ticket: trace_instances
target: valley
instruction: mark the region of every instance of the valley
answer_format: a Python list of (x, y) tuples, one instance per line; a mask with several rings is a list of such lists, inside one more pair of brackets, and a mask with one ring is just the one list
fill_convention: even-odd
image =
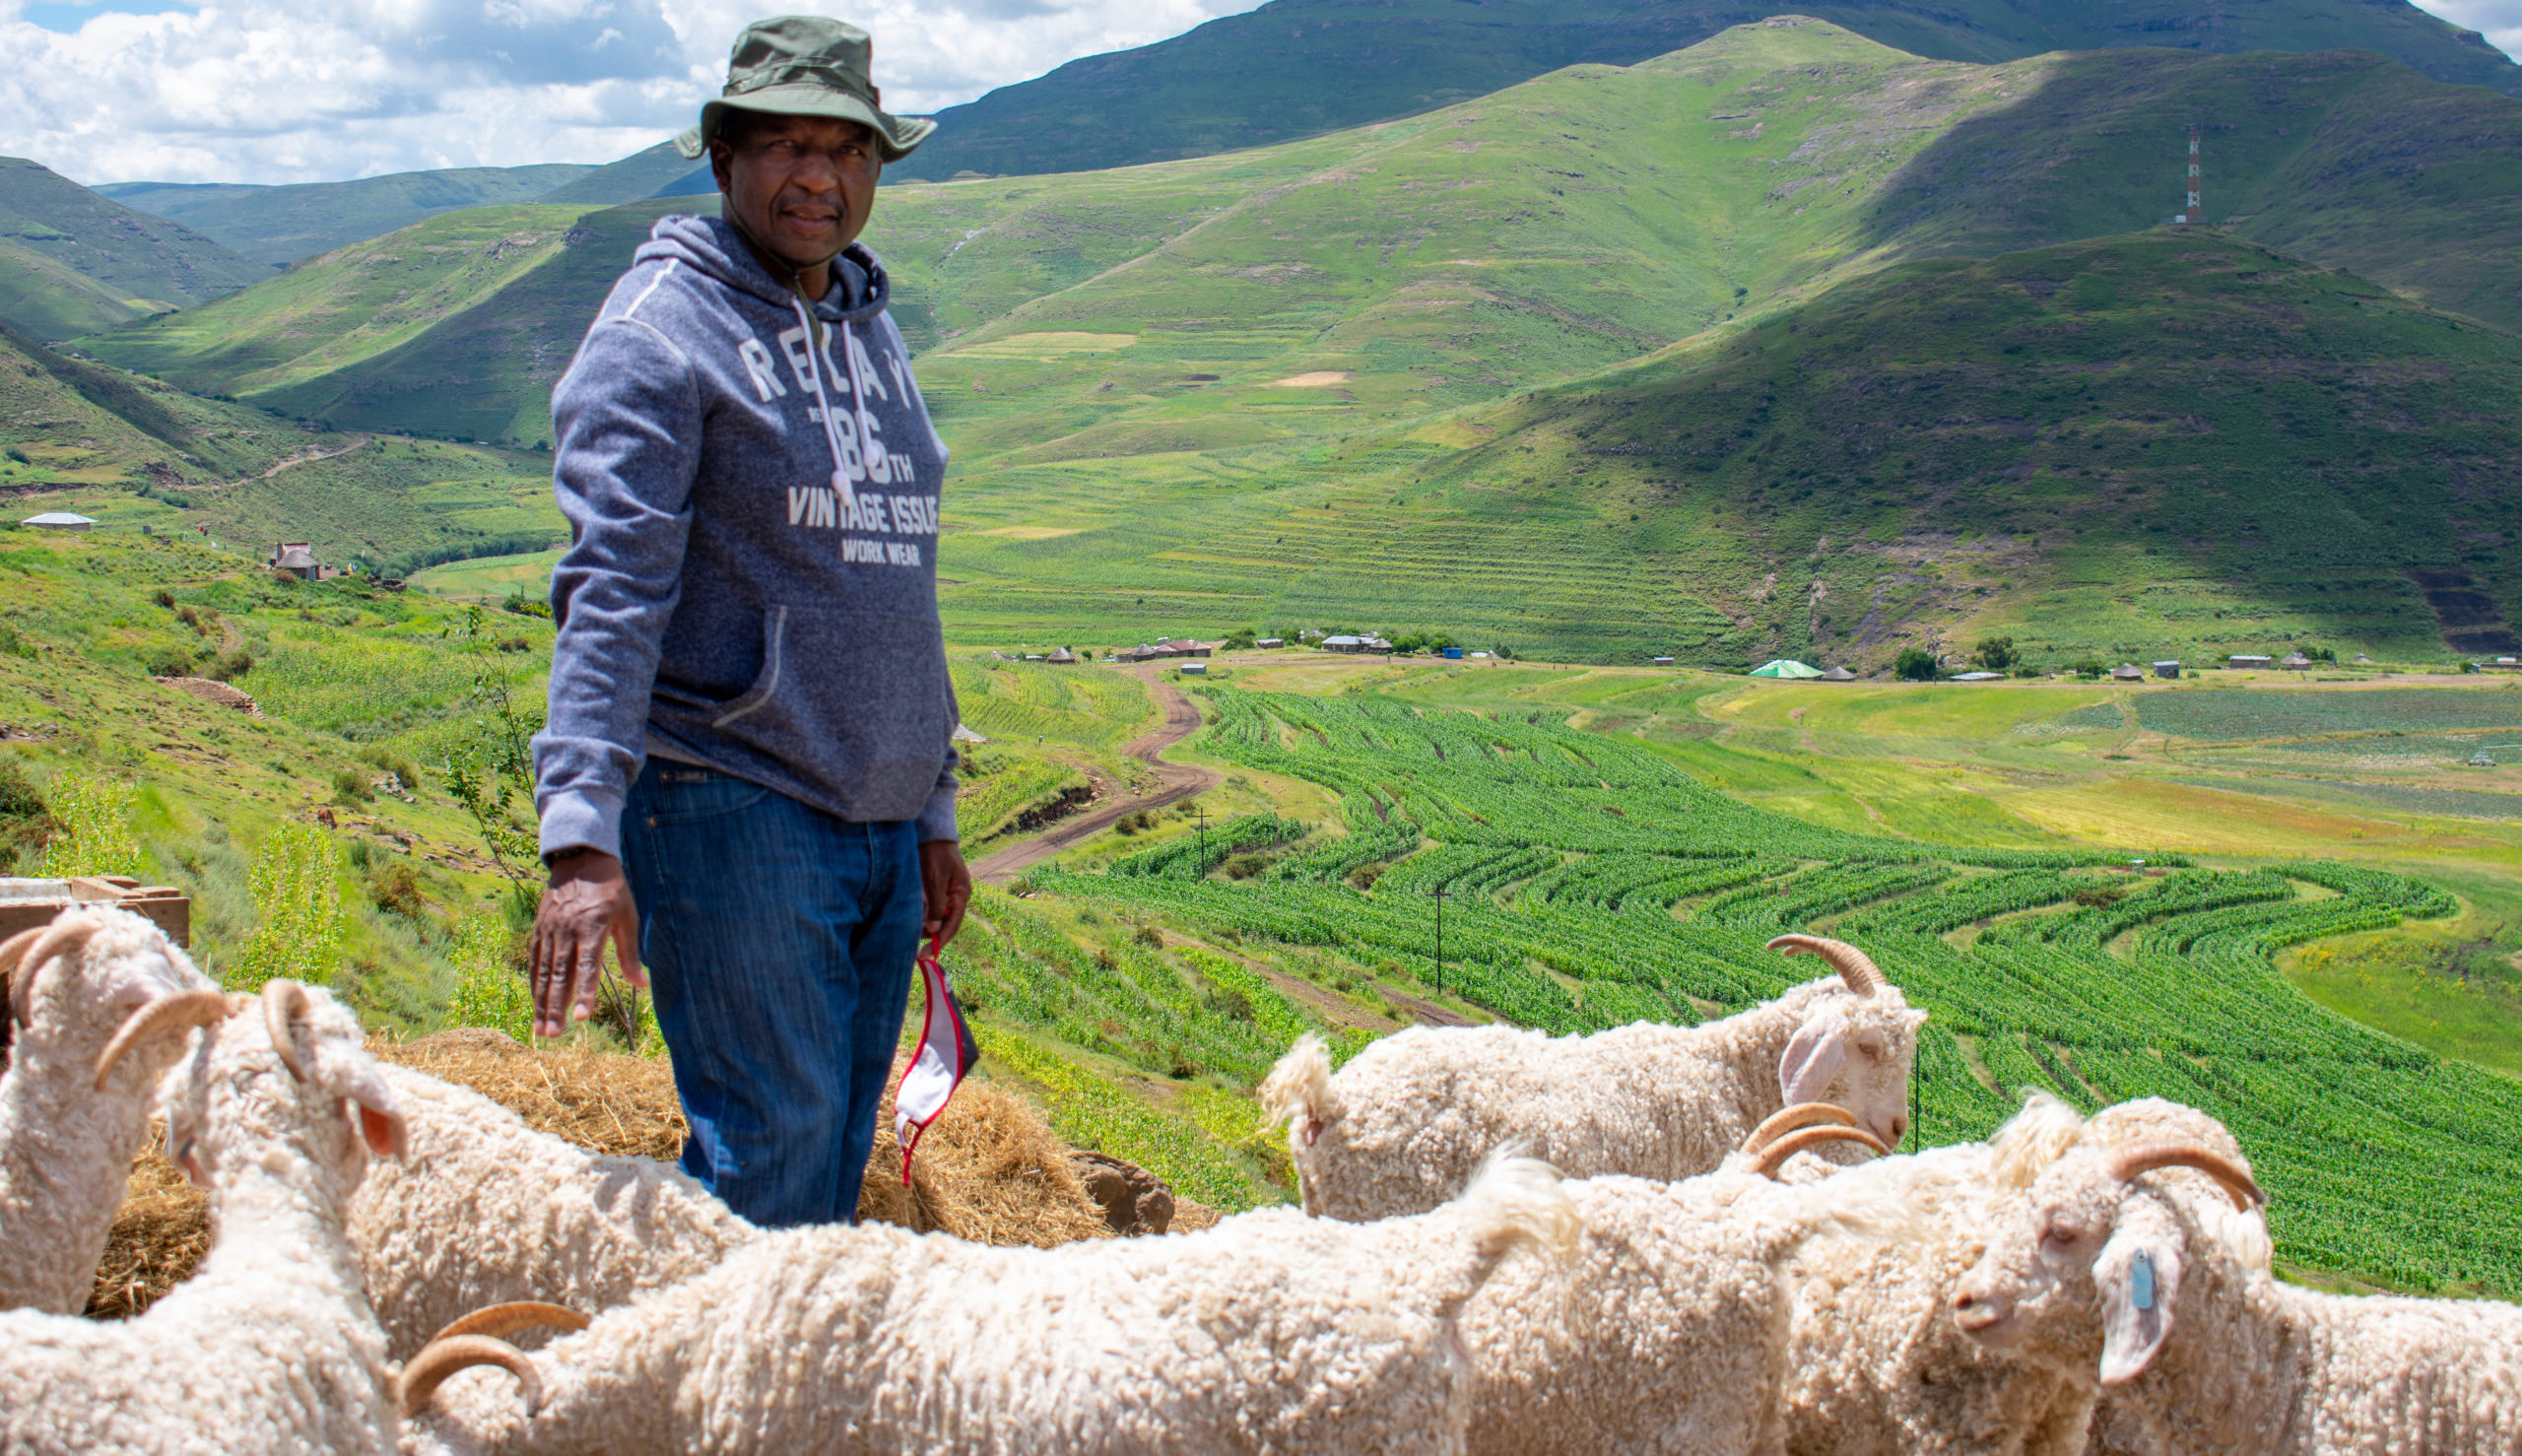
[[(1725, 1016), (1804, 978), (1763, 944), (1782, 929), (1849, 937), (1932, 1015), (1916, 1082), (1922, 1145), (1982, 1137), (2036, 1086), (2082, 1108), (2162, 1094), (2225, 1119), (2269, 1187), (2281, 1270), (2339, 1288), (2522, 1295), (2510, 1171), (2522, 1148), (2522, 678), (2500, 663), (2522, 619), (2522, 104), (2510, 62), (2410, 7), (2315, 1), (2208, 26), (2178, 5), (1832, 5), (1807, 16), (1537, 0), (1511, 8), (1288, 0), (1137, 52), (1091, 58), (972, 103), (882, 188), (870, 232), (951, 464), (937, 558), (951, 680), (966, 734), (958, 827), (985, 884), (950, 960), (993, 1077), (1033, 1097), (1057, 1131), (1228, 1212), (1294, 1196), (1283, 1137), (1256, 1130), (1256, 1083), (1296, 1035), (1320, 1032), (1343, 1058), (1402, 1026), (1502, 1021), (1558, 1032)], [(0, 845), (17, 873), (133, 873), (191, 894), (204, 968), (250, 983), (274, 925), (323, 925), (334, 984), (379, 1031), (528, 1030), (520, 946), (536, 891), (528, 755), (551, 663), (550, 572), (568, 532), (551, 497), (550, 394), (598, 304), (659, 217), (716, 206), (682, 159), (656, 146), (603, 166), (466, 168), (285, 188), (80, 187), (33, 164), (1, 173)], [(1313, 650), (1310, 635), (1436, 635), (1471, 657)], [(1224, 640), (1197, 675), (1113, 654), (1168, 635)], [(2211, 223), (2169, 226), (2196, 124)], [(635, 1001), (576, 1043), (652, 1054)], [(308, 581), (264, 564), (288, 541), (349, 573)], [(1841, 682), (1744, 677), (1778, 657), (1846, 671)], [(1321, 60), (1273, 111), (1254, 100), (1293, 61)], [(40, 510), (93, 517), (75, 534), (19, 524)]]

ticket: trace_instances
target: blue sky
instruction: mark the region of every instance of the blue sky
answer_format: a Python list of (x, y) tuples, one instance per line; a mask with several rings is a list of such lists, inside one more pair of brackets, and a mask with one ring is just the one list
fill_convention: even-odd
[[(759, 0), (0, 0), (0, 154), (30, 157), (83, 181), (308, 181), (433, 167), (611, 160), (647, 146), (687, 124), (698, 101), (715, 91), (735, 30), (768, 8)], [(938, 109), (1087, 55), (1149, 43), (1259, 0), (789, 0), (863, 24), (876, 37), (876, 74), (891, 108), (915, 113)], [(2423, 0), (2423, 8), (2485, 33), (2508, 52), (2522, 56), (2522, 0)]]

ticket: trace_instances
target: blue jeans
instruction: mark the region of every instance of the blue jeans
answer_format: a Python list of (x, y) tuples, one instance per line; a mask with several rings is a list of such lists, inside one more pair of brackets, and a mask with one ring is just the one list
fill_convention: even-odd
[(925, 913), (914, 824), (843, 822), (762, 786), (704, 768), (651, 760), (627, 798), (622, 860), (640, 914), (640, 947), (690, 1132), (680, 1164), (739, 1214), (763, 1227), (852, 1222), (901, 1024)]

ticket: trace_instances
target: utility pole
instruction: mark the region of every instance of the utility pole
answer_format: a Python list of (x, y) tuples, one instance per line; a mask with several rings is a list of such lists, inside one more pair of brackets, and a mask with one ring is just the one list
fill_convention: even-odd
[(1197, 822), (1199, 840), (1199, 852), (1198, 867), (1194, 878), (1205, 878), (1209, 870), (1206, 847), (1206, 822), (1208, 817), (1204, 806), (1195, 801), (1192, 807)]
[(2202, 200), (2202, 169), (2201, 141), (2198, 126), (2192, 125), (2189, 129), (2184, 212), (2174, 221), (2192, 225), (2203, 225), (2206, 221)]
[(1427, 893), (1435, 902), (1435, 927), (1434, 950), (1435, 976), (1434, 987), (1437, 995), (1443, 995), (1443, 976), (1442, 906), (1449, 893), (1441, 884)]

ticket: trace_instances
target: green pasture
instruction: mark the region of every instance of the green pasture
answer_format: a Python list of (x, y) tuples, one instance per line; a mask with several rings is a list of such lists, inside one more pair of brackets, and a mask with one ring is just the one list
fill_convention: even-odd
[(517, 595), (538, 602), (549, 601), (552, 572), (562, 553), (558, 548), (550, 551), (479, 558), (429, 567), (413, 574), (408, 581), (409, 587), (451, 598), (505, 598)]

